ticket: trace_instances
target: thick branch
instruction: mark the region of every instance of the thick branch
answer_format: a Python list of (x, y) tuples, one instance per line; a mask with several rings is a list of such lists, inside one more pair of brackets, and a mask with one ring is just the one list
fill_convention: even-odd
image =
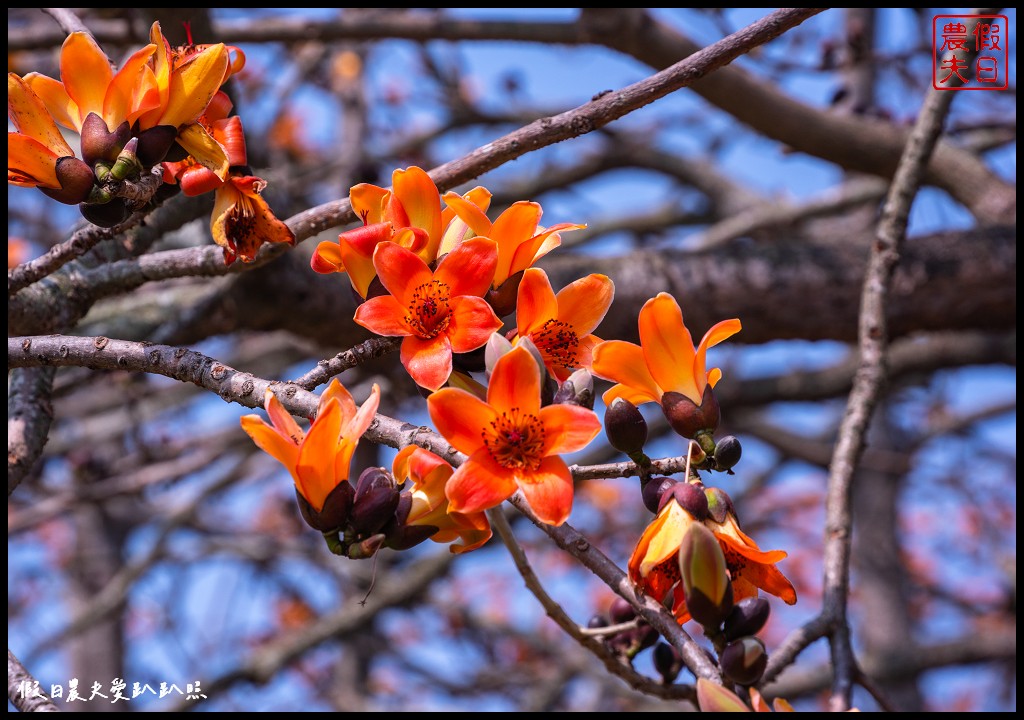
[(59, 708), (39, 688), (39, 683), (23, 665), (9, 648), (8, 653), (8, 699), (21, 712), (59, 712)]
[(9, 497), (38, 460), (45, 445), (53, 418), (53, 410), (50, 398), (55, 369), (42, 367), (17, 369), (9, 374), (8, 389), (8, 493)]

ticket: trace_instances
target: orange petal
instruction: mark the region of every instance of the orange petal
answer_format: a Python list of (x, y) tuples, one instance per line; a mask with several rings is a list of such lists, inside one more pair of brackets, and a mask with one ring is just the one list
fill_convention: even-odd
[(456, 216), (468, 225), (473, 234), (479, 236), (490, 237), (492, 226), (484, 211), (473, 202), (453, 192), (448, 192), (441, 198), (446, 202), (447, 206), (453, 210)]
[(452, 371), (452, 347), (449, 339), (445, 334), (429, 339), (424, 339), (414, 336), (406, 337), (402, 343), (400, 355), (401, 362), (409, 374), (418, 385), (435, 392), (446, 382)]
[[(708, 349), (737, 333), (741, 330), (741, 322), (737, 319), (730, 319), (715, 324), (703, 337), (696, 351), (693, 363), (694, 371), (694, 377), (698, 385), (697, 389), (702, 396), (704, 389), (704, 384), (707, 377), (706, 366), (706, 354)], [(713, 388), (715, 383), (711, 383)]]
[(465, 295), (481, 297), (491, 285), (498, 254), (497, 246), (491, 239), (476, 237), (459, 245), (440, 262), (433, 278), (450, 285), (452, 297)]
[(374, 267), (384, 286), (398, 301), (404, 307), (408, 307), (412, 295), (420, 286), (430, 282), (434, 276), (425, 262), (414, 253), (392, 242), (381, 242), (376, 248), (373, 261)]
[(76, 155), (63, 136), (43, 102), (25, 81), (14, 73), (8, 73), (8, 116), (17, 131), (36, 140), (47, 148), (57, 158)]
[(322, 241), (318, 245), (311, 259), (311, 267), (314, 271), (322, 274), (326, 274), (346, 271), (342, 258), (340, 243), (333, 241)]
[(717, 385), (722, 376), (722, 371), (718, 368), (714, 368), (707, 373), (707, 384), (713, 388)]
[(338, 402), (342, 420), (342, 429), (346, 426), (356, 414), (357, 406), (349, 391), (343, 386), (337, 378), (333, 378), (326, 389), (322, 393), (319, 399), (317, 415), (323, 412), (328, 402), (333, 399)]
[(639, 314), (639, 333), (646, 364), (653, 378), (664, 391), (675, 391), (687, 396), (697, 404), (701, 404), (701, 396), (692, 372), (695, 351), (690, 334), (684, 325), (680, 307), (673, 296), (663, 292), (645, 303)]
[(69, 96), (76, 104), (82, 119), (90, 112), (102, 114), (106, 92), (113, 77), (113, 72), (109, 59), (87, 32), (73, 32), (65, 41), (62, 48), (60, 58), (61, 79)]
[(446, 495), (449, 501), (449, 511), (465, 514), (480, 512), (496, 506), (512, 495), (517, 489), (516, 482), (509, 471), (496, 463), (485, 448), (481, 448), (470, 456), (468, 460), (456, 470), (446, 485)]
[[(366, 297), (371, 283), (377, 276), (376, 270), (373, 264), (372, 253), (379, 241), (377, 238), (384, 227), (390, 237), (390, 223), (381, 223), (367, 228), (375, 228), (367, 233), (362, 233), (357, 236), (353, 234), (357, 231), (350, 231), (339, 236), (339, 248), (344, 270), (348, 273), (351, 284), (361, 297)], [(368, 253), (364, 253), (363, 242), (371, 242)], [(359, 244), (350, 241), (355, 237)]]
[(566, 404), (554, 404), (540, 408), (538, 416), (544, 428), (545, 440), (542, 455), (553, 455), (578, 451), (587, 446), (601, 430), (601, 423), (593, 411), (582, 407)]
[(273, 457), (287, 469), (292, 476), (294, 481), (298, 483), (296, 471), (299, 453), (299, 446), (285, 438), (276, 430), (265, 422), (257, 415), (246, 415), (241, 418), (242, 429), (248, 434), (259, 448)]
[(388, 191), (384, 188), (367, 183), (362, 183), (352, 187), (349, 194), (353, 211), (363, 220), (364, 224), (374, 224), (383, 221), (382, 202)]
[[(641, 576), (645, 576), (654, 568), (678, 552), (684, 535), (689, 526), (696, 522), (676, 501), (669, 501), (661, 510), (655, 519), (643, 533), (642, 542), (636, 547), (639, 552), (643, 544), (642, 556), (638, 564), (638, 569)], [(635, 563), (631, 559), (630, 567)]]
[[(640, 346), (625, 341), (613, 340), (600, 343), (593, 350), (592, 372), (599, 377), (627, 386), (615, 394), (621, 397), (627, 391), (636, 396), (644, 397), (643, 402), (652, 401), (660, 401), (662, 391), (648, 370), (643, 350)], [(610, 403), (610, 399), (605, 398), (606, 403)]]
[(283, 437), (290, 439), (293, 444), (300, 445), (306, 434), (297, 424), (291, 414), (286, 411), (274, 393), (268, 388), (265, 393), (265, 401), (264, 405), (273, 426)]
[[(466, 222), (456, 216), (455, 211), (450, 207), (446, 207), (442, 212), (441, 220), (444, 231), (441, 243), (437, 250), (437, 255), (440, 256), (449, 252), (460, 243), (474, 234)], [(485, 213), (489, 206), (492, 194), (485, 188), (479, 186), (464, 194), (463, 198), (475, 205)]]
[(467, 391), (453, 388), (444, 388), (434, 393), (427, 398), (428, 411), (433, 424), (440, 434), (446, 438), (451, 445), (464, 454), (471, 455), (484, 446), (480, 431), (496, 421), (497, 413), (492, 407)]
[(141, 96), (136, 94), (146, 77), (145, 72), (152, 74), (148, 64), (156, 49), (155, 44), (149, 44), (133, 54), (113, 77), (106, 93), (102, 107), (102, 116), (108, 128), (115, 128), (128, 119), (131, 112), (136, 109), (135, 102), (145, 99), (151, 105), (140, 110), (147, 110), (159, 104), (158, 92), (146, 99), (144, 88)]
[[(608, 276), (600, 274), (592, 274), (571, 283), (557, 293), (557, 318), (570, 325), (580, 337), (588, 335), (593, 332), (604, 318), (613, 300), (614, 294), (614, 285)], [(534, 270), (527, 270), (524, 277), (529, 274)]]
[(168, 102), (161, 119), (160, 123), (177, 127), (195, 122), (203, 113), (222, 84), (228, 64), (228, 52), (224, 44), (218, 43), (191, 57), (184, 66), (175, 67), (171, 73)]
[(372, 423), (378, 409), (380, 400), (380, 388), (378, 384), (374, 383), (371, 389), (371, 394), (358, 409), (353, 417), (347, 419), (342, 429), (345, 435), (354, 439), (361, 437)]
[(44, 104), (48, 112), (57, 123), (66, 127), (77, 131), (81, 130), (82, 119), (79, 113), (78, 107), (68, 94), (63, 84), (55, 79), (36, 73), (29, 73), (24, 78), (25, 82)]
[(426, 254), (432, 259), (436, 257), (441, 237), (441, 218), (440, 197), (436, 186), (427, 173), (418, 167), (412, 166), (405, 170), (396, 170), (393, 174), (394, 193), (401, 202), (409, 217), (410, 225), (427, 231), (428, 239)]
[(341, 413), (337, 401), (329, 401), (323, 411), (314, 421), (299, 451), (297, 473), (299, 490), (307, 501), (318, 511), (322, 510), (327, 496), (337, 484), (335, 473), (335, 457), (341, 425)]
[(561, 244), (561, 239), (558, 230), (577, 229), (586, 227), (583, 225), (560, 224), (540, 233), (520, 244), (513, 254), (508, 270), (510, 276), (522, 270), (535, 264), (538, 260)]
[(520, 245), (529, 240), (535, 233), (542, 211), (539, 204), (525, 201), (518, 201), (503, 212), (496, 220), (489, 236), (498, 243), (498, 261), (494, 281), (495, 287), (514, 273), (511, 269), (513, 259)]
[(492, 371), (488, 388), (488, 402), (499, 414), (517, 406), (522, 413), (537, 415), (540, 410), (541, 375), (537, 362), (531, 353), (522, 346), (517, 346), (497, 360)]
[(573, 500), (573, 484), (571, 475), (565, 463), (560, 457), (552, 456), (543, 459), (536, 471), (522, 471), (518, 479), (520, 488), (530, 507), (542, 522), (556, 526), (563, 524), (570, 514)]
[(486, 301), (478, 297), (462, 296), (453, 298), (450, 302), (449, 325), (447, 331), (453, 352), (460, 353), (470, 352), (484, 345), (493, 333), (501, 328), (502, 322), (495, 314), (492, 308)]
[(61, 190), (61, 185), (56, 175), (56, 163), (58, 159), (51, 150), (33, 138), (17, 133), (8, 133), (8, 183), (24, 187), (44, 187)]
[(615, 399), (624, 399), (637, 406), (647, 402), (660, 402), (660, 394), (655, 395), (647, 391), (622, 384), (617, 384), (611, 388), (602, 395), (602, 401), (606, 406), (610, 406)]
[(519, 286), (516, 313), (517, 333), (522, 336), (526, 336), (540, 329), (543, 324), (551, 319), (559, 318), (559, 306), (546, 272), (540, 269), (532, 268), (525, 271)]
[(410, 336), (412, 332), (405, 320), (406, 309), (391, 295), (373, 297), (357, 307), (354, 319), (356, 323), (379, 335), (395, 337)]

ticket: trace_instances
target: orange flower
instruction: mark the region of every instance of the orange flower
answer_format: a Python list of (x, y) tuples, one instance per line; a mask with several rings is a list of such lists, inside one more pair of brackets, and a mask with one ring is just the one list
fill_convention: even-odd
[(258, 177), (231, 174), (216, 192), (215, 205), (211, 219), (211, 233), (216, 243), (224, 248), (225, 263), (230, 264), (238, 257), (250, 263), (263, 243), (295, 243), (294, 235), (288, 226), (277, 218), (260, 194), (266, 186), (266, 181)]
[(375, 333), (385, 336), (402, 336), (401, 361), (415, 382), (426, 389), (437, 390), (447, 381), (452, 371), (452, 354), (469, 352), (483, 346), (491, 334), (502, 325), (482, 296), (490, 283), (496, 258), (494, 242), (483, 238), (476, 238), (462, 244), (446, 256), (433, 273), (420, 256), (392, 242), (380, 243), (374, 254), (374, 266), (384, 286), (390, 294), (371, 298), (357, 308), (354, 321)]
[(538, 225), (543, 211), (538, 203), (520, 201), (507, 208), (492, 224), (482, 208), (470, 198), (450, 192), (442, 196), (448, 206), (469, 228), (473, 234), (494, 240), (498, 247), (498, 260), (492, 286), (496, 290), (510, 277), (533, 265), (546, 254), (561, 244), (559, 232), (568, 230), (583, 229), (585, 225), (563, 223), (544, 229)]
[(600, 432), (600, 423), (595, 413), (582, 407), (564, 404), (541, 407), (541, 373), (536, 361), (527, 349), (517, 346), (497, 360), (492, 372), (485, 402), (465, 390), (446, 388), (432, 394), (427, 401), (429, 414), (438, 431), (457, 449), (470, 457), (455, 471), (446, 486), (450, 512), (475, 513), (498, 505), (519, 489), (539, 519), (547, 524), (560, 525), (569, 517), (573, 498), (573, 484), (570, 472), (560, 453), (580, 451)]
[(350, 463), (358, 441), (373, 420), (380, 398), (380, 389), (375, 383), (367, 400), (358, 408), (351, 395), (335, 378), (320, 397), (317, 414), (308, 431), (304, 432), (286, 411), (269, 388), (265, 395), (265, 407), (272, 424), (268, 425), (259, 415), (247, 415), (241, 418), (242, 428), (260, 448), (278, 460), (291, 474), (298, 492), (317, 513), (321, 511), (329, 494), (349, 477)]
[(8, 132), (8, 183), (23, 187), (37, 187), (56, 199), (67, 204), (76, 204), (87, 198), (95, 179), (91, 169), (76, 157), (43, 103), (24, 80), (14, 73), (8, 73), (8, 115), (17, 132)]
[[(788, 604), (794, 604), (797, 598), (794, 587), (774, 565), (788, 555), (782, 550), (762, 551), (751, 538), (740, 530), (738, 521), (725, 494), (716, 488), (704, 489), (706, 496), (715, 498), (711, 513), (706, 512), (706, 504), (691, 501), (692, 488), (679, 488), (688, 494), (675, 494), (663, 504), (653, 522), (645, 529), (630, 559), (628, 566), (630, 579), (647, 594), (659, 601), (663, 601), (669, 591), (674, 590), (673, 611), (681, 624), (690, 619), (680, 581), (679, 549), (687, 530), (692, 524), (700, 523), (712, 531), (724, 554), (733, 589), (733, 598), (736, 603), (746, 597), (757, 597), (759, 588), (782, 599)], [(685, 497), (688, 507), (684, 508), (676, 498)]]
[(593, 274), (572, 283), (555, 294), (546, 273), (542, 269), (530, 268), (524, 272), (518, 291), (516, 340), (529, 337), (540, 352), (548, 369), (559, 381), (563, 381), (577, 368), (591, 368), (593, 347), (601, 340), (591, 334), (605, 316), (614, 296), (614, 285), (606, 275)]
[(438, 532), (431, 536), (432, 541), (443, 543), (461, 539), (450, 546), (451, 552), (460, 554), (479, 548), (490, 539), (492, 532), (485, 514), (481, 512), (465, 514), (450, 511), (448, 499), (445, 495), (445, 485), (455, 471), (449, 464), (432, 452), (419, 447), (410, 445), (400, 450), (393, 463), (393, 474), (398, 480), (410, 479), (413, 484), (411, 491), (412, 504), (405, 525), (438, 527)]
[(695, 350), (689, 330), (684, 326), (681, 309), (673, 296), (663, 292), (644, 303), (639, 316), (640, 345), (624, 341), (613, 340), (600, 343), (594, 350), (593, 371), (596, 376), (619, 383), (603, 394), (604, 403), (608, 405), (619, 396), (637, 405), (647, 402), (662, 402), (663, 394), (670, 391), (684, 395), (696, 404), (701, 404), (706, 386), (714, 387), (722, 376), (718, 367), (706, 371), (706, 354), (708, 349), (741, 330), (740, 320), (734, 319), (719, 322), (708, 330)]
[(389, 190), (375, 185), (364, 183), (350, 188), (350, 199), (353, 210), (363, 220), (364, 226), (341, 234), (337, 242), (325, 241), (319, 244), (311, 260), (312, 269), (320, 273), (347, 272), (352, 285), (362, 298), (366, 297), (371, 282), (377, 274), (373, 260), (376, 247), (380, 243), (390, 241), (415, 253), (427, 264), (435, 262), (442, 235), (442, 213), (438, 190), (426, 172), (413, 165), (405, 170), (396, 169), (393, 173), (393, 189)]

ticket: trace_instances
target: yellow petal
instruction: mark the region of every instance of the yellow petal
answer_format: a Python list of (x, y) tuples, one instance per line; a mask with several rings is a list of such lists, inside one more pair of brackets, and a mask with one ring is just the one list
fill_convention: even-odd
[(175, 127), (194, 122), (200, 117), (221, 85), (228, 65), (228, 52), (224, 44), (219, 43), (190, 58), (183, 66), (176, 68), (171, 72), (168, 100), (160, 124), (170, 125)]
[(214, 139), (205, 128), (198, 124), (192, 124), (181, 130), (178, 136), (178, 143), (199, 163), (212, 171), (222, 180), (227, 177), (229, 167), (227, 154), (223, 146)]
[(21, 133), (36, 140), (47, 148), (58, 158), (75, 155), (73, 151), (67, 143), (43, 102), (22, 78), (13, 73), (8, 74), (8, 115), (15, 128)]

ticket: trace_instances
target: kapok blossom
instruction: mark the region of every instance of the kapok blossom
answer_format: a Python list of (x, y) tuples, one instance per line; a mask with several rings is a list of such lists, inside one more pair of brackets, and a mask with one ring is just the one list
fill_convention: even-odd
[(447, 482), (454, 472), (452, 466), (435, 454), (423, 448), (411, 445), (402, 449), (393, 460), (393, 474), (400, 482), (406, 479), (412, 481), (411, 496), (411, 507), (404, 524), (412, 526), (434, 526), (438, 531), (430, 537), (435, 542), (444, 543), (460, 540), (450, 546), (450, 552), (459, 554), (478, 549), (490, 539), (492, 532), (486, 515), (481, 512), (467, 514), (451, 511), (445, 492)]
[(614, 297), (614, 285), (606, 275), (592, 274), (571, 283), (555, 294), (546, 273), (538, 268), (528, 268), (524, 273), (519, 286), (516, 310), (516, 332), (512, 342), (528, 337), (539, 351), (547, 368), (559, 381), (563, 381), (577, 368), (591, 368), (593, 347), (601, 340), (591, 333), (604, 318)]
[(291, 474), (298, 492), (317, 514), (323, 510), (327, 498), (340, 484), (348, 481), (352, 456), (360, 438), (372, 422), (380, 401), (380, 388), (374, 383), (370, 396), (361, 406), (357, 406), (351, 395), (337, 379), (333, 380), (320, 397), (317, 414), (308, 431), (302, 430), (268, 387), (265, 396), (265, 407), (272, 424), (268, 424), (258, 415), (246, 415), (241, 418), (242, 428), (260, 448), (278, 460)]
[(403, 365), (417, 384), (429, 390), (438, 390), (452, 374), (452, 354), (469, 352), (483, 346), (492, 333), (501, 326), (501, 321), (482, 297), (491, 281), (496, 260), (496, 245), (486, 238), (475, 238), (461, 244), (444, 257), (433, 272), (421, 258), (411, 251), (392, 242), (380, 243), (374, 254), (374, 267), (389, 294), (371, 298), (357, 308), (354, 320), (378, 335), (403, 337), (400, 357)]
[(476, 236), (487, 237), (495, 241), (498, 247), (498, 260), (491, 288), (497, 289), (511, 277), (531, 266), (561, 243), (560, 232), (585, 228), (583, 224), (560, 223), (545, 229), (539, 225), (543, 209), (538, 203), (523, 201), (515, 202), (492, 223), (483, 209), (469, 198), (450, 192), (443, 196), (443, 200)]
[(497, 360), (491, 373), (486, 402), (461, 389), (445, 388), (429, 396), (427, 400), (429, 414), (436, 428), (455, 448), (469, 456), (448, 481), (446, 491), (451, 511), (465, 513), (480, 512), (498, 505), (519, 490), (540, 521), (553, 525), (563, 524), (571, 512), (573, 497), (573, 478), (561, 454), (581, 450), (600, 432), (600, 422), (593, 411), (575, 405), (559, 404), (541, 407), (541, 371), (532, 354), (524, 347), (515, 347)]

